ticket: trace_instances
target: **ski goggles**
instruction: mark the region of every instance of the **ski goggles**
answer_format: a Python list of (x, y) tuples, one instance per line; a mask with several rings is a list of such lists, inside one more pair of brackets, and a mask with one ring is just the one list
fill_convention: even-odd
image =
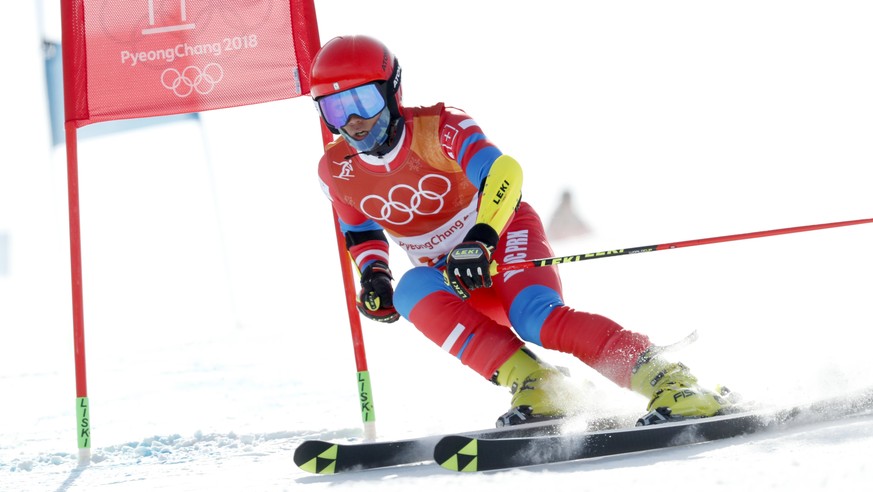
[(345, 126), (352, 115), (356, 115), (364, 119), (369, 119), (379, 115), (386, 105), (382, 84), (374, 82), (337, 93), (325, 96), (317, 100), (317, 105), (322, 116), (329, 125), (338, 128)]

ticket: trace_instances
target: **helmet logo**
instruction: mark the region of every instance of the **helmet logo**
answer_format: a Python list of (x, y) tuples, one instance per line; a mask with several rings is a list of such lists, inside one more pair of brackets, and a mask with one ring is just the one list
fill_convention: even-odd
[(340, 86), (338, 82), (334, 82), (332, 85), (334, 90), (339, 90)]
[(399, 86), (400, 83), (401, 71), (400, 67), (398, 66), (393, 80), (392, 81), (392, 85), (394, 90), (396, 91)]

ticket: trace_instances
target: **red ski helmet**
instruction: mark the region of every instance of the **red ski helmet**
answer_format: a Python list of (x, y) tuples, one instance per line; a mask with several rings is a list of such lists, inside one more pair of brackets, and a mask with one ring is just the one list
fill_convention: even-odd
[[(310, 95), (317, 102), (321, 98), (370, 83), (375, 83), (379, 86), (390, 113), (392, 123), (400, 118), (401, 98), (401, 70), (397, 59), (385, 45), (376, 39), (362, 35), (336, 37), (330, 40), (318, 51), (313, 60), (310, 75)], [(325, 121), (326, 125), (331, 132), (339, 134), (339, 128)]]

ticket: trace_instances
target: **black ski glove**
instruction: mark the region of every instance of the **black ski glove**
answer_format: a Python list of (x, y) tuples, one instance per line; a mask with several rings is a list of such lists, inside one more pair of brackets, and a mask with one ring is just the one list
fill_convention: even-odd
[(367, 266), (361, 273), (360, 283), (361, 287), (356, 304), (357, 308), (365, 317), (379, 322), (392, 323), (400, 317), (393, 305), (393, 288), (391, 282), (393, 278), (387, 264), (381, 261), (375, 261)]
[(466, 299), (470, 296), (469, 291), (479, 288), (488, 288), (492, 286), (492, 280), (490, 272), (491, 256), (499, 240), (499, 236), (493, 228), (484, 223), (480, 223), (473, 226), (462, 242), (450, 251), (447, 257), (445, 274), (447, 282), (461, 298)]

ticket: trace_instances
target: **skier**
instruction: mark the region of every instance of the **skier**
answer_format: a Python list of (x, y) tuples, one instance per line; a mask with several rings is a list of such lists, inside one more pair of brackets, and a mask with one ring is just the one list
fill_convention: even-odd
[[(530, 204), (521, 200), (522, 170), (517, 161), (497, 148), (468, 114), (442, 103), (427, 107), (403, 107), (401, 95), (401, 70), (396, 57), (380, 41), (363, 35), (333, 37), (314, 57), (311, 73), (311, 95), (326, 127), (342, 137), (328, 145), (318, 167), (319, 179), (337, 214), (348, 251), (360, 274), (359, 311), (368, 319), (390, 323), (402, 316), (431, 340), (481, 376), (511, 391), (511, 408), (497, 419), (498, 427), (571, 414), (561, 394), (562, 371), (537, 357), (527, 343), (571, 354), (617, 384), (649, 398), (645, 422), (677, 418), (710, 416), (724, 412), (730, 404), (717, 392), (702, 388), (686, 366), (669, 360), (642, 334), (629, 331), (605, 316), (579, 311), (565, 305), (557, 267), (541, 267), (497, 273), (493, 265), (554, 256), (540, 218)], [(388, 237), (407, 254), (413, 265), (392, 288)]]

